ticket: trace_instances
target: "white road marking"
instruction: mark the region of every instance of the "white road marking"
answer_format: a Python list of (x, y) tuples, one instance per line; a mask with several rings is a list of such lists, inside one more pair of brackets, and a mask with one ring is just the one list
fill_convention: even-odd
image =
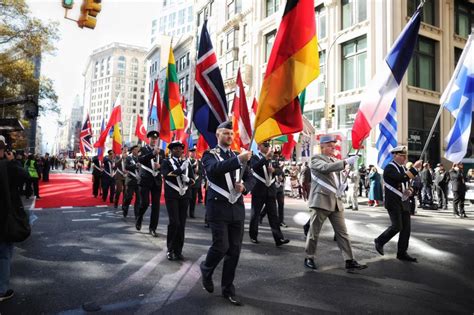
[(101, 220), (97, 218), (94, 218), (90, 219), (72, 219), (72, 222), (76, 222), (89, 221), (97, 221)]
[(82, 213), (87, 211), (84, 210), (68, 210), (66, 211), (62, 211), (62, 213)]
[(72, 206), (63, 206), (59, 208), (63, 209), (69, 209), (74, 207)]
[(100, 208), (104, 208), (109, 206), (107, 205), (98, 205), (94, 207)]

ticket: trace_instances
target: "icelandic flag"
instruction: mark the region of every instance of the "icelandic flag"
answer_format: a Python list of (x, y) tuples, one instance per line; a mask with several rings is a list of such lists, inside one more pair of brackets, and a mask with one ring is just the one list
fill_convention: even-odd
[(447, 148), (445, 154), (445, 158), (455, 163), (460, 162), (465, 156), (470, 138), (472, 118), (472, 113), (474, 110), (474, 46), (472, 43), (474, 35), (472, 33), (469, 37), (460, 59), (456, 67), (455, 72), (441, 98), (440, 102), (453, 116), (456, 120), (446, 139), (447, 143)]
[(362, 97), (358, 112), (352, 130), (352, 145), (354, 149), (360, 149), (363, 141), (369, 135), (370, 131), (386, 117), (395, 98), (398, 88), (403, 77), (410, 62), (418, 36), (421, 19), (419, 7), (394, 43), (390, 51), (386, 57), (380, 69), (367, 87)]
[(386, 117), (379, 125), (380, 132), (379, 137), (376, 143), (376, 147), (378, 151), (377, 163), (381, 169), (385, 168), (387, 164), (391, 162), (393, 158), (393, 156), (390, 151), (397, 146), (397, 121), (396, 100), (394, 99), (392, 103), (391, 107)]
[(215, 133), (219, 124), (227, 120), (227, 115), (228, 109), (223, 81), (207, 28), (207, 21), (205, 21), (201, 31), (198, 54), (198, 58), (196, 66), (195, 85), (193, 108), (193, 121), (200, 134), (202, 134), (209, 146), (213, 148), (217, 145), (217, 139)]

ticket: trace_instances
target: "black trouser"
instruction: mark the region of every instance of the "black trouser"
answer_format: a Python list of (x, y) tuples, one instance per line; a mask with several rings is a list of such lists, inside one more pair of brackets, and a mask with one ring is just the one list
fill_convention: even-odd
[(77, 167), (76, 170), (76, 175), (79, 171), (82, 175), (82, 167)]
[(200, 187), (191, 187), (191, 198), (189, 204), (189, 216), (192, 218), (194, 218), (195, 214), (195, 208), (198, 195), (198, 191), (200, 190)]
[(198, 198), (197, 198), (199, 203), (202, 203), (203, 201), (203, 199), (202, 188), (201, 183), (198, 188), (197, 193)]
[(137, 218), (136, 223), (141, 226), (143, 219), (143, 217), (147, 210), (150, 203), (150, 192), (151, 194), (151, 198), (152, 206), (150, 220), (149, 229), (154, 231), (157, 229), (159, 218), (160, 203), (161, 195), (161, 182), (160, 180), (159, 185), (154, 182), (151, 186), (144, 186), (140, 185), (140, 208), (139, 215)]
[[(276, 196), (277, 205), (278, 211), (278, 219), (280, 224), (284, 222), (284, 197), (285, 199), (284, 191), (277, 191)], [(266, 207), (263, 207), (263, 208), (260, 213), (260, 220), (261, 222), (266, 215), (267, 214)]]
[(177, 254), (181, 254), (184, 242), (185, 234), (185, 230), (187, 210), (189, 205), (189, 199), (185, 198), (186, 199), (165, 199), (169, 220), (168, 228), (167, 233), (167, 243), (168, 251)]
[(438, 206), (439, 208), (443, 207), (443, 208), (447, 209), (448, 201), (448, 187), (446, 186), (440, 186), (436, 185), (435, 187), (437, 192), (438, 200)]
[(123, 191), (122, 204), (125, 197), (126, 189), (125, 183), (125, 179), (115, 179), (116, 188), (115, 192), (114, 203), (114, 207), (117, 208), (118, 206), (119, 200), (122, 193)]
[(453, 213), (456, 215), (461, 215), (465, 214), (464, 206), (465, 196), (465, 191), (453, 191)]
[[(110, 191), (110, 196), (109, 200), (111, 203), (114, 202), (115, 186), (115, 181), (114, 179), (110, 177), (106, 178), (103, 176), (101, 180), (102, 188), (102, 200), (105, 202), (109, 193), (109, 189)], [(109, 176), (107, 175), (106, 175), (104, 176)]]
[(411, 231), (411, 216), (409, 211), (404, 211), (401, 209), (387, 209), (391, 221), (391, 225), (376, 239), (382, 246), (386, 244), (392, 237), (399, 233), (398, 248), (397, 255), (402, 255), (406, 253), (408, 248), (410, 235)]
[(219, 221), (208, 221), (212, 232), (212, 244), (208, 251), (206, 259), (201, 264), (201, 270), (205, 278), (211, 278), (214, 271), (220, 261), (224, 258), (224, 263), (222, 273), (222, 281), (221, 279), (222, 293), (225, 295), (235, 295), (235, 289), (233, 282), (235, 275), (235, 271), (239, 260), (243, 236), (244, 226), (244, 221), (233, 221), (229, 222)]
[(268, 197), (252, 196), (251, 207), (251, 217), (249, 229), (249, 236), (253, 239), (257, 239), (258, 235), (258, 230), (260, 214), (263, 207), (265, 207), (268, 217), (269, 222), (275, 242), (277, 242), (283, 239), (283, 235), (280, 229), (280, 223), (277, 216), (276, 203), (276, 197)]
[(31, 197), (34, 192), (34, 194), (36, 197), (40, 197), (39, 194), (39, 178), (31, 178), (26, 181), (26, 187), (25, 194), (27, 198)]
[(97, 197), (99, 194), (99, 189), (101, 182), (101, 174), (93, 174), (93, 193), (94, 197)]
[(48, 182), (49, 180), (49, 170), (50, 172), (49, 168), (48, 168), (44, 170), (43, 173), (43, 182)]
[(139, 214), (140, 204), (140, 197), (139, 188), (138, 184), (128, 184), (126, 188), (124, 195), (124, 198), (122, 206), (122, 210), (124, 214), (124, 216), (127, 216), (129, 208), (130, 205), (133, 198), (134, 193), (135, 195), (134, 212), (135, 218), (136, 220)]

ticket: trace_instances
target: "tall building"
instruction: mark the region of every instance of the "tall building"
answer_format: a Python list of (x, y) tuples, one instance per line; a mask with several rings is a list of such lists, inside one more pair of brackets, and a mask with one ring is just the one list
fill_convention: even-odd
[(79, 95), (76, 95), (73, 106), (72, 107), (70, 116), (69, 121), (69, 131), (68, 136), (71, 149), (76, 153), (80, 151), (79, 146), (79, 136), (82, 125), (83, 115), (83, 106)]
[(158, 18), (152, 21), (151, 44), (152, 44), (159, 38), (158, 35), (166, 35), (170, 37), (178, 37), (185, 34), (189, 34), (193, 31), (194, 23), (193, 1), (179, 0), (164, 0), (159, 2), (159, 7), (157, 11), (159, 14)]
[(125, 143), (129, 141), (135, 142), (137, 139), (134, 134), (137, 113), (143, 117), (146, 106), (145, 98), (146, 76), (147, 71), (145, 57), (147, 53), (146, 48), (119, 43), (110, 43), (112, 44), (94, 50), (88, 60), (84, 73), (84, 113), (90, 115), (91, 124), (94, 137), (96, 140), (100, 133), (102, 118), (107, 123), (110, 114), (116, 100), (120, 96), (120, 101), (122, 108), (122, 141)]

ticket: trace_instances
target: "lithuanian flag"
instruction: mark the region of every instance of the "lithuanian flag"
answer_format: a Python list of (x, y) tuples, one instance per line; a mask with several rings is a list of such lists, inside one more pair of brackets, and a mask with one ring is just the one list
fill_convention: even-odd
[(175, 61), (173, 53), (171, 46), (170, 49), (168, 65), (166, 82), (164, 94), (164, 103), (169, 113), (169, 125), (165, 127), (167, 127), (171, 130), (184, 129), (184, 115), (181, 103), (180, 104), (181, 97), (179, 92), (179, 88), (177, 75)]
[(270, 56), (261, 90), (255, 124), (255, 141), (259, 143), (277, 136), (298, 132), (303, 129), (302, 114), (297, 95), (302, 92), (310, 82), (317, 78), (319, 74), (319, 62), (314, 11), (314, 0), (288, 0), (285, 9)]

